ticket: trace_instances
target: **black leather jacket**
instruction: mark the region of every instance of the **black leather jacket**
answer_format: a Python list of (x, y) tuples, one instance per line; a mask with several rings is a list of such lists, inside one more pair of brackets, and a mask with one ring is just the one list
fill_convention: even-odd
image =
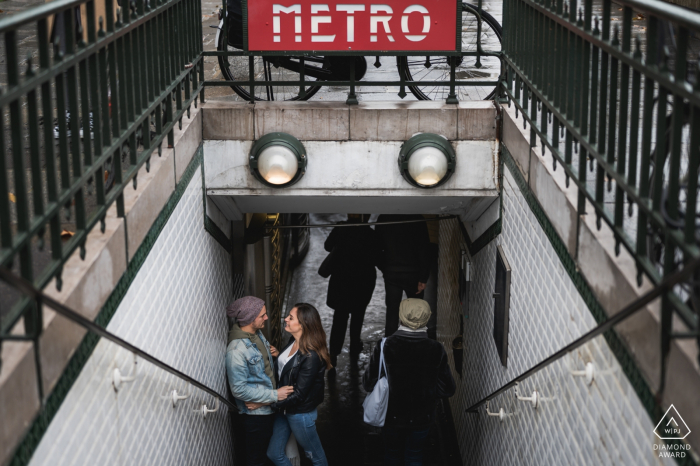
[[(275, 403), (271, 406), (287, 414), (295, 414), (311, 412), (323, 401), (325, 384), (324, 378), (326, 367), (325, 363), (314, 350), (304, 355), (298, 351), (285, 365), (282, 373), (278, 380), (277, 387), (293, 386), (294, 392), (284, 400)], [(279, 352), (281, 353), (296, 341), (291, 338), (287, 345)], [(275, 376), (278, 372), (277, 360), (275, 363)]]

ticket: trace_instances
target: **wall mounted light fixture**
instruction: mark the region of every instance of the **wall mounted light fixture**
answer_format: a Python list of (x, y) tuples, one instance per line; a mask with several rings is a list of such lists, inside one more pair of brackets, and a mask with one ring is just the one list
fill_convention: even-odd
[(264, 135), (253, 144), (249, 158), (249, 164), (251, 172), (258, 180), (267, 186), (277, 188), (287, 187), (296, 183), (304, 175), (307, 165), (307, 156), (303, 144), (296, 138), (286, 133), (276, 132)]
[(402, 145), (398, 160), (399, 169), (404, 179), (414, 186), (421, 188), (433, 188), (444, 184), (454, 172), (456, 163), (456, 156), (452, 146), (444, 137), (430, 133), (422, 133), (412, 137)]

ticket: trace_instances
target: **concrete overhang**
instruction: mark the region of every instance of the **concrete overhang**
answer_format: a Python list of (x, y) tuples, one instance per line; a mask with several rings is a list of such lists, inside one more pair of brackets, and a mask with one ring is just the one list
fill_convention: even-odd
[[(301, 102), (297, 103), (230, 104), (219, 102), (203, 108), (205, 191), (229, 220), (240, 220), (245, 213), (264, 212), (296, 213), (310, 212), (419, 213), (455, 213), (468, 221), (481, 215), (497, 196), (498, 148), (494, 126), (495, 110), (491, 102), (471, 102), (451, 106), (440, 102), (374, 103), (351, 107), (338, 103)], [(288, 132), (301, 140), (307, 151), (308, 165), (305, 175), (295, 185), (282, 189), (269, 188), (254, 178), (248, 166), (248, 157), (254, 139), (273, 131)], [(397, 165), (400, 146), (417, 132), (432, 132), (445, 136), (454, 147), (457, 157), (455, 173), (444, 185), (434, 189), (417, 189), (403, 179)]]

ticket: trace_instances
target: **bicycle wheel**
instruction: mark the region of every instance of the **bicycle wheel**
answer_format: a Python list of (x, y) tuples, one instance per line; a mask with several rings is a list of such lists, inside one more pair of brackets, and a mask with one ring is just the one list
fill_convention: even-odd
[[(406, 81), (448, 81), (450, 77), (450, 66), (446, 56), (411, 56), (409, 57), (397, 57), (397, 65), (401, 74)], [(458, 64), (456, 68), (456, 79), (463, 81), (496, 81), (500, 74), (500, 58), (492, 56), (482, 56), (478, 58), (473, 56), (465, 56), (458, 59)], [(478, 29), (477, 9), (473, 6), (468, 4), (463, 4), (462, 19), (462, 52), (476, 52)], [(492, 52), (501, 51), (502, 26), (488, 13), (482, 10), (481, 45), (483, 51)], [(458, 100), (489, 100), (494, 97), (496, 90), (495, 84), (488, 86), (456, 86), (456, 92)], [(418, 100), (445, 100), (449, 92), (449, 87), (426, 84), (408, 87)]]
[[(255, 100), (262, 101), (286, 101), (309, 100), (321, 87), (306, 86), (306, 94), (302, 100), (299, 96), (299, 86), (265, 86), (265, 81), (300, 81), (299, 73), (275, 64), (277, 57), (254, 57), (254, 79), (261, 82), (255, 88)], [(231, 81), (247, 81), (249, 77), (249, 56), (219, 56), (218, 61), (224, 79)], [(226, 33), (222, 30), (219, 36), (217, 50), (239, 51), (227, 43)], [(231, 85), (232, 90), (244, 100), (250, 100), (250, 87)], [(314, 66), (323, 67), (323, 58), (315, 57), (305, 57), (305, 66)], [(295, 64), (299, 64), (299, 57), (287, 57)], [(305, 80), (311, 82), (316, 81), (316, 78), (306, 76)]]

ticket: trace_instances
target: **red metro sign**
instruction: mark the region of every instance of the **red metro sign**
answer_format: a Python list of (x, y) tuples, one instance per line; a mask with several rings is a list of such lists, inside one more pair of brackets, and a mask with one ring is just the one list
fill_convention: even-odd
[(457, 49), (456, 32), (457, 0), (390, 0), (386, 3), (320, 3), (325, 0), (248, 0), (247, 5), (248, 51), (342, 51), (347, 53), (369, 51), (438, 51), (453, 52)]

